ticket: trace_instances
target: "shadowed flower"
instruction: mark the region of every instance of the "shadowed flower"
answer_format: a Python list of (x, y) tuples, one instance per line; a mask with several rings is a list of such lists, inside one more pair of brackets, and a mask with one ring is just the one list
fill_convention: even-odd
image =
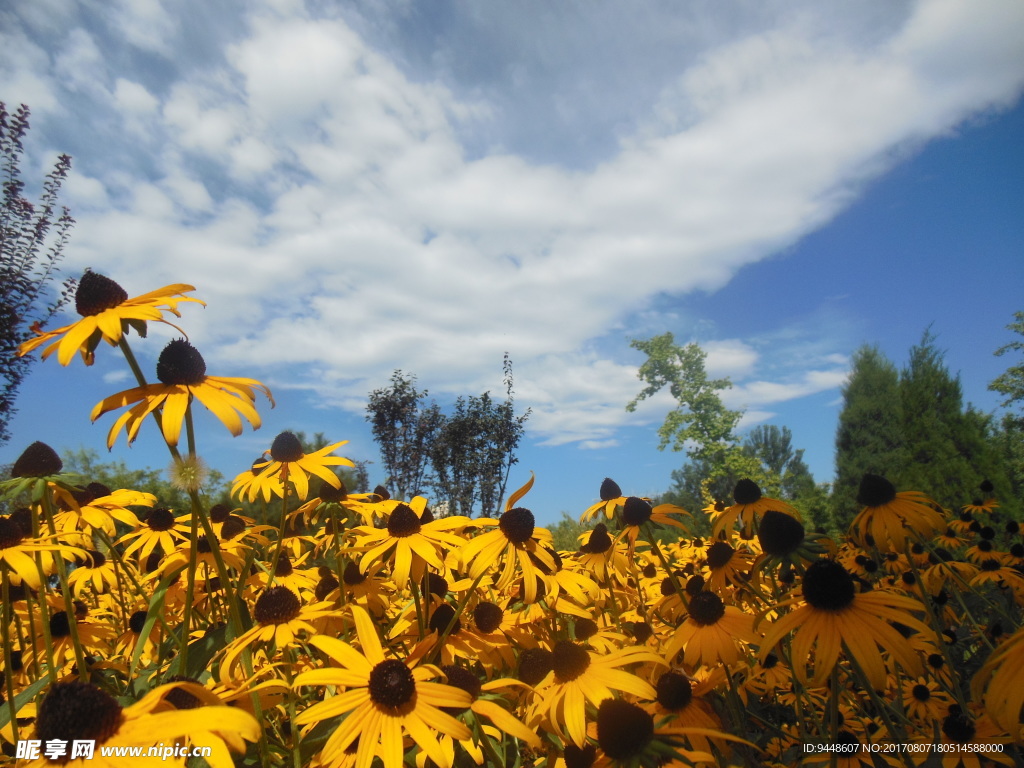
[(928, 539), (947, 527), (942, 515), (933, 508), (931, 500), (924, 494), (914, 491), (896, 492), (895, 486), (882, 476), (867, 474), (863, 477), (856, 500), (865, 507), (853, 520), (850, 530), (853, 539), (861, 544), (870, 541), (880, 548), (902, 551), (908, 534), (912, 532)]
[(129, 405), (136, 404), (116, 420), (108, 435), (107, 448), (112, 448), (120, 431), (127, 426), (128, 444), (133, 443), (145, 417), (161, 408), (160, 420), (164, 438), (169, 445), (176, 447), (189, 404), (195, 399), (211, 410), (235, 437), (244, 431), (239, 413), (255, 428), (260, 428), (261, 420), (254, 406), (256, 390), (266, 395), (273, 406), (274, 402), (270, 390), (254, 379), (206, 376), (206, 363), (199, 352), (182, 338), (170, 342), (160, 354), (157, 365), (157, 377), (161, 383), (143, 385), (108, 397), (96, 405), (90, 415), (93, 422), (106, 413)]
[(91, 271), (86, 271), (78, 283), (75, 299), (76, 309), (83, 319), (46, 333), (36, 326), (31, 329), (39, 335), (23, 343), (19, 348), (18, 356), (23, 356), (52, 340), (42, 354), (44, 360), (57, 350), (59, 363), (65, 367), (70, 363), (76, 351), (80, 352), (86, 366), (94, 363), (94, 352), (101, 338), (113, 346), (118, 343), (129, 325), (144, 337), (146, 321), (158, 321), (174, 326), (162, 318), (165, 311), (181, 317), (176, 305), (184, 301), (206, 305), (201, 300), (181, 295), (196, 290), (192, 285), (173, 284), (134, 298), (129, 299), (124, 289), (114, 281)]
[[(884, 690), (886, 683), (886, 670), (881, 651), (885, 649), (908, 673), (921, 675), (921, 662), (910, 642), (889, 621), (930, 636), (931, 630), (913, 615), (924, 608), (911, 598), (876, 589), (866, 593), (857, 593), (853, 577), (837, 562), (823, 559), (812, 564), (805, 573), (802, 589), (803, 605), (782, 616), (769, 628), (761, 645), (760, 658), (766, 658), (789, 631), (796, 629), (791, 651), (795, 672), (801, 681), (815, 687), (822, 685), (837, 662), (843, 645), (863, 670), (870, 684), (877, 690)], [(791, 598), (779, 603), (776, 609), (796, 604), (801, 598)], [(814, 675), (808, 675), (807, 665), (813, 661)]]

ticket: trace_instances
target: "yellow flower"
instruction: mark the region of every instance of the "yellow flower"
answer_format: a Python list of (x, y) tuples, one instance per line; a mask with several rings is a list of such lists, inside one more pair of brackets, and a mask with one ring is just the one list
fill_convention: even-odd
[(285, 481), (291, 480), (298, 498), (304, 502), (309, 494), (309, 475), (315, 475), (337, 489), (341, 487), (341, 479), (327, 467), (338, 466), (354, 467), (353, 462), (347, 458), (328, 455), (349, 441), (343, 441), (326, 446), (309, 454), (305, 453), (299, 440), (292, 432), (284, 431), (275, 438), (269, 451), (270, 457), (263, 462), (255, 462), (251, 469), (238, 475), (232, 488), (232, 496), (245, 494), (251, 503), (261, 492), (265, 500), (269, 502), (272, 495), (284, 495)]
[(273, 407), (274, 403), (270, 390), (254, 379), (206, 376), (206, 363), (199, 352), (183, 338), (170, 342), (161, 353), (157, 365), (157, 376), (161, 383), (143, 385), (108, 397), (96, 405), (90, 415), (93, 422), (107, 412), (137, 403), (117, 420), (108, 434), (107, 447), (111, 449), (121, 429), (127, 427), (128, 444), (133, 443), (144, 418), (161, 407), (160, 421), (165, 441), (172, 446), (177, 446), (186, 412), (192, 400), (196, 399), (212, 411), (234, 436), (241, 435), (243, 428), (239, 413), (255, 428), (261, 427), (261, 420), (254, 406), (255, 393), (258, 389), (267, 396)]
[(108, 278), (87, 270), (79, 282), (75, 298), (76, 308), (82, 319), (64, 327), (46, 332), (37, 327), (32, 327), (39, 335), (23, 343), (19, 348), (18, 356), (23, 356), (50, 341), (54, 340), (42, 353), (43, 360), (58, 350), (58, 362), (66, 367), (78, 350), (87, 366), (94, 363), (94, 351), (101, 339), (114, 346), (119, 342), (128, 326), (134, 327), (141, 335), (145, 335), (145, 322), (152, 320), (172, 324), (163, 319), (163, 313), (168, 312), (180, 317), (177, 305), (183, 301), (206, 304), (200, 300), (181, 295), (196, 290), (192, 285), (173, 284), (131, 299), (120, 285)]
[[(213, 768), (230, 768), (233, 764), (227, 748), (244, 753), (244, 740), (257, 741), (261, 729), (253, 716), (239, 709), (225, 706), (202, 706), (186, 710), (169, 710), (163, 698), (171, 689), (182, 688), (203, 703), (217, 700), (200, 686), (178, 683), (157, 687), (132, 706), (123, 709), (110, 694), (89, 683), (74, 681), (54, 683), (39, 706), (35, 724), (35, 738), (45, 743), (57, 740), (63, 741), (70, 752), (75, 741), (94, 741), (95, 749), (91, 758), (79, 756), (64, 765), (86, 768), (120, 768), (130, 762), (134, 766), (167, 766), (162, 755), (147, 756), (145, 749), (140, 757), (103, 756), (102, 747), (148, 747), (160, 743), (172, 745), (179, 740), (202, 734), (202, 745), (213, 747), (212, 755), (206, 758)], [(28, 764), (28, 768), (41, 768), (54, 764), (44, 756)]]
[(385, 768), (398, 768), (403, 765), (404, 736), (408, 735), (440, 768), (451, 768), (451, 762), (437, 739), (437, 734), (445, 734), (457, 740), (471, 739), (471, 732), (466, 726), (441, 709), (447, 707), (463, 709), (472, 705), (472, 696), (462, 689), (433, 681), (443, 675), (437, 667), (386, 658), (370, 616), (359, 606), (350, 606), (362, 652), (336, 638), (319, 635), (309, 641), (339, 666), (299, 673), (294, 682), (295, 686), (335, 686), (339, 692), (311, 706), (299, 714), (294, 723), (302, 726), (347, 715), (328, 739), (321, 754), (322, 764), (334, 766), (346, 760), (346, 750), (358, 739), (355, 768), (369, 768), (375, 755), (379, 754)]

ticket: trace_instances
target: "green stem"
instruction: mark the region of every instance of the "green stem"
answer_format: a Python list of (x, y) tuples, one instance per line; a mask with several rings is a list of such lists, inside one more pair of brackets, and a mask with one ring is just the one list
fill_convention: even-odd
[[(85, 655), (83, 651), (77, 629), (77, 621), (74, 603), (68, 583), (66, 565), (60, 552), (57, 552), (54, 557), (66, 613), (71, 633), (72, 641), (81, 682), (88, 682), (89, 674), (85, 664)], [(57, 533), (51, 495), (48, 486), (42, 495), (42, 505), (51, 537), (56, 539)]]
[(12, 608), (10, 598), (8, 566), (6, 561), (0, 561), (0, 577), (2, 577), (2, 598), (3, 602), (2, 631), (6, 696), (12, 730), (12, 739), (16, 744), (19, 740), (15, 695), (12, 651), (13, 647), (10, 636), (10, 625), (12, 621)]

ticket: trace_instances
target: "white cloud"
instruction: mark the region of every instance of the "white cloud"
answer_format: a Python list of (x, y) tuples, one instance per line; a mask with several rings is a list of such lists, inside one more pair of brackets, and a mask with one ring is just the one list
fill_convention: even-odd
[[(719, 288), (743, 266), (791, 244), (833, 216), (909, 145), (953, 130), (964, 117), (1015, 100), (1024, 81), (1024, 5), (991, 5), (983, 15), (969, 5), (938, 0), (917, 4), (905, 22), (860, 37), (823, 34), (829, 25), (816, 4), (780, 16), (773, 25), (710, 36), (702, 53), (670, 72), (639, 128), (630, 122), (614, 148), (586, 169), (539, 163), (511, 150), (469, 151), (467, 135), (475, 128), (482, 146), (501, 146), (502, 93), (479, 94), (422, 73), (413, 78), (340, 18), (316, 19), (287, 4), (253, 12), (225, 38), (215, 65), (172, 72), (159, 90), (127, 71), (114, 71), (113, 104), (123, 113), (146, 115), (146, 130), (163, 148), (147, 171), (124, 167), (96, 171), (81, 195), (109, 192), (110, 208), (78, 223), (70, 261), (106, 269), (140, 291), (171, 282), (192, 282), (210, 306), (185, 320), (209, 361), (284, 376), (336, 403), (355, 404), (395, 367), (415, 372), (438, 395), (486, 388), (506, 349), (516, 362), (520, 404), (535, 408), (530, 427), (549, 444), (606, 445), (625, 424), (656, 422), (671, 404), (662, 395), (629, 415), (623, 407), (640, 389), (626, 344), (610, 361), (595, 354), (658, 295)], [(762, 407), (841, 386), (846, 362), (832, 347), (781, 363), (766, 340), (731, 339), (706, 342), (709, 373), (738, 381), (727, 402), (749, 408), (747, 419), (768, 418)], [(168, 55), (179, 24), (154, 0), (123, 7), (124, 17), (110, 23), (134, 45)], [(0, 72), (46, 96), (49, 80), (35, 82), (15, 61)], [(35, 48), (18, 38), (40, 72), (56, 71)], [(76, 56), (90, 72), (102, 67), (83, 42)], [(524, 69), (524, 88), (546, 88)]]

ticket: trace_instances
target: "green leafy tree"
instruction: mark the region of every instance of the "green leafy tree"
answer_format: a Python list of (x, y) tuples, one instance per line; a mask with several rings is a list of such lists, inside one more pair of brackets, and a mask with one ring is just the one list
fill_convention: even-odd
[(674, 451), (685, 451), (694, 460), (718, 458), (723, 451), (735, 442), (734, 430), (743, 413), (725, 408), (719, 393), (733, 386), (728, 378), (708, 379), (705, 368), (706, 353), (695, 343), (677, 347), (672, 332), (646, 340), (632, 339), (630, 346), (646, 354), (648, 359), (638, 369), (638, 378), (648, 386), (626, 406), (628, 412), (634, 412), (641, 401), (653, 396), (667, 387), (678, 405), (667, 416), (658, 433), (660, 439), (659, 451), (670, 445)]
[(23, 141), (29, 127), (29, 109), (24, 104), (12, 114), (8, 113), (4, 103), (0, 101), (0, 172), (3, 178), (0, 200), (0, 446), (10, 439), (8, 425), (15, 412), (14, 404), (21, 384), (34, 361), (32, 356), (18, 357), (17, 351), (20, 344), (32, 336), (31, 325), (47, 323), (70, 299), (74, 281), (66, 281), (57, 300), (47, 304), (48, 287), (53, 278), (74, 222), (66, 207), (57, 208), (58, 193), (70, 169), (71, 158), (61, 154), (52, 170), (46, 175), (39, 201), (33, 204), (24, 195), (25, 186), (20, 176), (20, 164), (24, 151)]
[(472, 516), (475, 511), (486, 517), (497, 516), (512, 466), (518, 462), (515, 453), (523, 434), (530, 410), (519, 416), (515, 415), (511, 361), (506, 354), (503, 362), (506, 397), (501, 403), (493, 400), (489, 393), (457, 399), (452, 414), (444, 418), (430, 449), (430, 459), (434, 474), (433, 484), (441, 500), (447, 501), (450, 513)]
[(861, 480), (867, 472), (891, 477), (906, 463), (902, 435), (903, 420), (900, 399), (900, 381), (897, 369), (876, 346), (863, 346), (854, 353), (850, 376), (842, 392), (844, 404), (839, 417), (836, 439), (836, 473), (832, 493), (832, 508), (835, 521), (840, 530), (845, 530), (859, 510), (856, 497)]
[[(1000, 393), (1006, 397), (1002, 404), (1004, 408), (1016, 408), (1018, 413), (1009, 415), (1016, 423), (1019, 428), (1024, 428), (1024, 361), (1009, 367), (1006, 371), (990, 383), (989, 389)], [(1024, 340), (1015, 340), (996, 349), (995, 356), (1002, 356), (1012, 352), (1024, 353)], [(1007, 329), (1012, 331), (1019, 335), (1024, 337), (1024, 312), (1017, 312), (1014, 316), (1016, 321), (1008, 325)]]
[[(157, 497), (157, 505), (184, 513), (191, 511), (192, 505), (187, 492), (178, 488), (165, 477), (163, 470), (150, 468), (132, 469), (123, 461), (103, 462), (97, 450), (81, 447), (76, 450), (62, 452), (64, 471), (81, 475), (84, 482), (99, 482), (112, 490), (127, 489), (151, 493)], [(201, 490), (212, 503), (225, 503), (230, 505), (230, 486), (222, 473), (214, 469), (210, 469)]]
[(444, 419), (440, 409), (434, 401), (426, 405), (427, 390), (416, 389), (416, 377), (397, 370), (392, 374), (390, 387), (372, 390), (366, 409), (366, 420), (371, 423), (372, 434), (378, 446), (387, 476), (384, 485), (395, 498), (407, 499), (424, 492), (430, 484), (430, 459), (431, 451)]

